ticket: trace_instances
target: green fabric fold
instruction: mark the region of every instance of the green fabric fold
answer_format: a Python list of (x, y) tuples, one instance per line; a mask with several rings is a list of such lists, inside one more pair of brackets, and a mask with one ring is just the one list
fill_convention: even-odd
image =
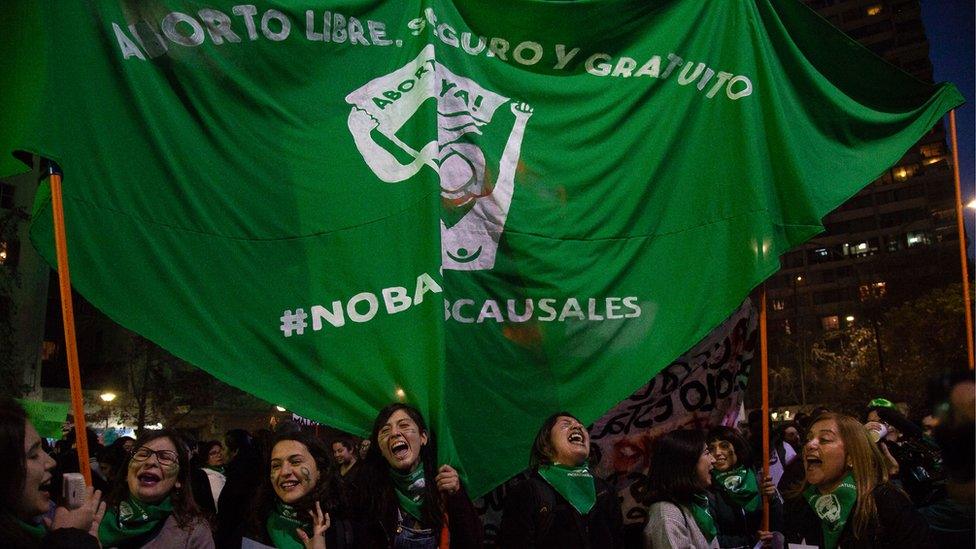
[(715, 538), (718, 532), (714, 519), (710, 513), (707, 495), (703, 493), (699, 493), (694, 495), (689, 509), (695, 521), (706, 540), (710, 542)]
[(759, 493), (757, 480), (755, 472), (745, 467), (741, 466), (725, 472), (712, 471), (713, 485), (723, 492), (734, 502), (747, 512), (754, 512), (761, 505), (761, 497)]
[(144, 503), (131, 496), (118, 505), (108, 508), (100, 524), (98, 537), (103, 547), (140, 547), (155, 536), (173, 511), (172, 502), (169, 496), (157, 504)]
[(274, 509), (268, 517), (265, 524), (269, 536), (275, 548), (282, 549), (304, 549), (304, 545), (298, 536), (297, 529), (302, 528), (307, 528), (309, 525), (308, 521), (303, 521), (299, 519), (297, 510), (291, 506), (277, 501)]
[(825, 549), (836, 549), (839, 538), (848, 520), (857, 499), (857, 485), (852, 473), (847, 473), (838, 486), (832, 491), (826, 494), (821, 494), (815, 486), (808, 486), (804, 491), (804, 498), (820, 519), (824, 538)]
[(594, 505), (596, 500), (595, 480), (588, 468), (588, 463), (576, 467), (572, 467), (559, 464), (542, 465), (538, 471), (540, 476), (544, 479), (582, 515), (587, 515)]
[(394, 483), (395, 491), (401, 508), (418, 520), (422, 520), (422, 507), (426, 485), (426, 481), (422, 465), (418, 464), (412, 472), (408, 473), (403, 473), (391, 468), (390, 471), (391, 477)]

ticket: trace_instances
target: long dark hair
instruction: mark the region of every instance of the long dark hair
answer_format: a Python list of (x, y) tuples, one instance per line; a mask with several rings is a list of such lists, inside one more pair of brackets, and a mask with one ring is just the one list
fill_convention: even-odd
[(728, 442), (732, 445), (736, 455), (736, 467), (741, 466), (751, 469), (754, 465), (751, 450), (747, 442), (736, 429), (724, 426), (716, 426), (709, 430), (706, 439), (707, 444), (718, 441)]
[(16, 513), (16, 508), (23, 494), (26, 472), (26, 465), (24, 448), (27, 416), (22, 407), (10, 397), (2, 397), (0, 401), (0, 538), (14, 547), (20, 547), (38, 545), (19, 524), (20, 520)]
[(281, 433), (274, 437), (266, 450), (262, 464), (263, 480), (258, 489), (257, 495), (251, 508), (249, 523), (249, 531), (260, 538), (266, 538), (265, 528), (266, 520), (274, 509), (277, 498), (270, 476), (270, 462), (274, 447), (279, 443), (285, 441), (295, 441), (305, 446), (319, 470), (319, 480), (310, 492), (292, 505), (298, 511), (298, 515), (303, 521), (308, 515), (308, 511), (313, 510), (317, 501), (324, 512), (332, 512), (336, 506), (336, 499), (334, 475), (331, 465), (330, 453), (322, 441), (310, 433), (300, 431)]
[[(176, 449), (179, 469), (177, 475), (177, 480), (181, 486), (172, 490), (170, 496), (173, 508), (173, 514), (179, 527), (185, 529), (189, 529), (197, 522), (207, 522), (208, 518), (198, 506), (193, 497), (191, 486), (191, 477), (190, 454), (189, 448), (179, 435), (169, 430), (147, 431), (137, 440), (134, 451), (154, 440), (168, 438), (173, 444)], [(132, 459), (132, 454), (128, 454), (122, 464), (121, 468), (115, 479), (114, 485), (106, 499), (108, 506), (116, 507), (130, 496), (127, 479), (129, 473), (128, 469)]]
[(364, 477), (364, 486), (370, 486), (368, 508), (373, 517), (385, 522), (395, 517), (398, 503), (390, 473), (391, 466), (382, 455), (378, 441), (378, 433), (392, 415), (399, 410), (403, 410), (417, 425), (420, 433), (427, 436), (427, 443), (420, 448), (419, 457), (426, 481), (424, 500), (422, 506), (422, 523), (424, 527), (432, 529), (436, 536), (443, 524), (443, 506), (435, 481), (438, 466), (435, 435), (428, 428), (421, 413), (414, 407), (400, 403), (393, 403), (383, 408), (375, 418), (370, 437), (370, 446), (365, 458), (362, 473)]
[(529, 468), (534, 471), (538, 470), (540, 466), (551, 464), (555, 455), (555, 449), (552, 443), (551, 436), (551, 431), (560, 417), (568, 417), (580, 422), (577, 418), (568, 412), (562, 411), (549, 416), (542, 425), (537, 433), (530, 452), (529, 461)]
[(653, 448), (648, 479), (647, 503), (666, 501), (677, 504), (688, 504), (692, 502), (693, 495), (705, 489), (697, 474), (697, 465), (705, 446), (706, 435), (700, 430), (679, 429), (665, 434), (656, 440)]

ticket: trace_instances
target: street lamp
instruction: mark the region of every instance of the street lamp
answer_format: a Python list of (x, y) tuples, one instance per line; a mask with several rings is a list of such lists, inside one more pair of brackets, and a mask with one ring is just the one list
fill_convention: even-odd
[(278, 412), (285, 412), (286, 410), (286, 408), (279, 405), (276, 405), (275, 408)]
[(845, 320), (848, 322), (852, 322), (856, 319), (855, 318), (853, 315), (849, 315), (845, 317)]
[(99, 397), (105, 404), (107, 408), (106, 410), (105, 427), (105, 432), (107, 433), (109, 426), (109, 421), (111, 414), (111, 403), (117, 398), (116, 394), (110, 391), (104, 391)]

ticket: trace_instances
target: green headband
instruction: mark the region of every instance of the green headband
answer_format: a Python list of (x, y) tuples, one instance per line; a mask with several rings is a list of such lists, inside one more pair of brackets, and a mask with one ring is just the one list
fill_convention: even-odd
[(896, 407), (894, 403), (887, 399), (883, 398), (875, 398), (868, 403), (868, 408), (884, 408), (895, 409)]

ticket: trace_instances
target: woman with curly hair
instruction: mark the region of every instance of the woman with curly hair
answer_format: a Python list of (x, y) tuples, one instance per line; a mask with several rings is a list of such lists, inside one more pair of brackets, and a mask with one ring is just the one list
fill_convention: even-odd
[(803, 542), (828, 549), (840, 547), (874, 548), (929, 547), (929, 534), (927, 525), (906, 494), (889, 482), (887, 464), (865, 427), (853, 417), (835, 413), (825, 413), (816, 417), (807, 433), (803, 453), (805, 480), (802, 486), (788, 498), (784, 509), (785, 523), (783, 532), (788, 542)]
[(313, 435), (303, 431), (280, 433), (272, 440), (266, 461), (265, 480), (261, 485), (251, 515), (248, 537), (265, 544), (280, 548), (340, 548), (353, 546), (353, 533), (348, 524), (334, 515), (337, 504), (335, 472), (330, 468), (330, 454), (324, 443)]

